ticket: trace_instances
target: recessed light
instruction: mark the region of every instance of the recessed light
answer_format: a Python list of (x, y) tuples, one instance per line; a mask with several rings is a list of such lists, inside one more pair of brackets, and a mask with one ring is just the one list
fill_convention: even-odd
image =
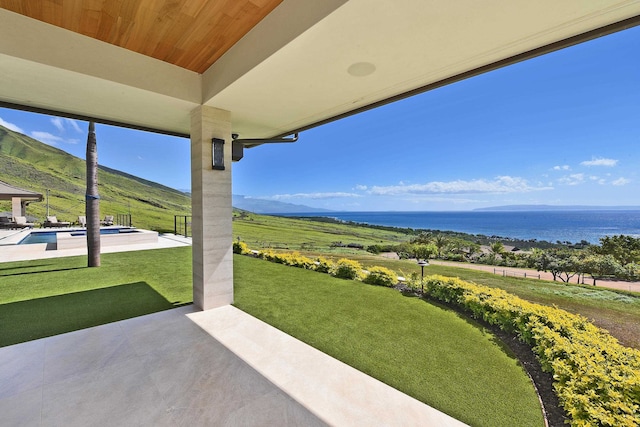
[(360, 77), (366, 76), (371, 74), (375, 72), (376, 68), (374, 64), (367, 62), (359, 62), (351, 65), (347, 70), (348, 73), (353, 76)]

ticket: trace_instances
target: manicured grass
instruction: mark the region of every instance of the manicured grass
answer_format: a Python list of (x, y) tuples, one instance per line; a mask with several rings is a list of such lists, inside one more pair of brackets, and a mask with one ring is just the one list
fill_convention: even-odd
[(86, 257), (75, 257), (7, 263), (0, 263), (0, 347), (112, 322), (172, 308), (192, 301), (191, 272), (191, 247), (179, 248), (109, 254), (101, 254), (102, 267), (96, 268), (86, 268)]
[[(507, 277), (477, 270), (437, 265), (430, 265), (425, 270), (425, 275), (437, 274), (451, 277), (455, 277), (492, 287), (500, 288), (529, 301), (551, 306), (557, 306), (570, 312), (580, 314), (590, 319), (598, 326), (608, 331), (624, 345), (640, 349), (640, 294), (636, 293), (589, 286), (580, 286), (573, 284), (517, 277)], [(415, 261), (390, 260), (377, 255), (362, 254), (348, 256), (359, 262), (365, 267), (376, 265), (384, 266), (407, 276), (412, 272), (421, 273)]]
[(416, 298), (405, 297), (393, 289), (371, 286), (359, 282), (336, 279), (324, 274), (284, 266), (246, 257), (235, 256), (234, 263), (236, 305), (241, 309), (342, 361), (473, 426), (543, 426), (539, 402), (529, 379), (513, 357), (508, 355), (492, 335), (477, 325), (449, 311)]

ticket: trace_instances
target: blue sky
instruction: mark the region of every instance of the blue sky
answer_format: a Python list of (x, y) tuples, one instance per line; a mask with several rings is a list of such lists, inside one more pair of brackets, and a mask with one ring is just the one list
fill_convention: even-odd
[[(586, 205), (640, 205), (640, 28), (634, 28), (486, 74), (301, 133), (298, 143), (265, 145), (245, 151), (244, 160), (233, 165), (233, 194), (336, 210), (365, 211), (381, 210), (412, 211), (468, 210), (481, 207), (515, 204)], [(99, 163), (182, 190), (190, 188), (189, 141), (184, 139), (106, 126), (97, 125)], [(84, 159), (87, 123), (0, 108), (0, 123)]]

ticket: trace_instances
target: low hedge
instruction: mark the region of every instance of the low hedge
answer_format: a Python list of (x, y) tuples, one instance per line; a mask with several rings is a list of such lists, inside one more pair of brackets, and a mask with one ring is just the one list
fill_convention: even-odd
[(398, 282), (398, 277), (396, 273), (391, 270), (387, 268), (375, 266), (370, 268), (368, 273), (362, 282), (372, 285), (391, 287), (395, 286)]
[(251, 251), (248, 247), (247, 244), (241, 241), (237, 241), (233, 243), (233, 253), (245, 255), (251, 253)]
[(331, 275), (335, 277), (344, 279), (353, 280), (358, 279), (362, 277), (362, 268), (360, 264), (356, 261), (351, 260), (343, 258), (336, 263), (334, 267), (330, 272)]
[(425, 280), (425, 293), (435, 299), (460, 306), (475, 316), (506, 331), (515, 333), (533, 349), (544, 370), (553, 374), (555, 391), (562, 405), (571, 418), (570, 424), (574, 426), (640, 426), (640, 351), (622, 346), (617, 340), (606, 331), (595, 326), (585, 318), (557, 308), (531, 303), (502, 290), (443, 276), (428, 276)]

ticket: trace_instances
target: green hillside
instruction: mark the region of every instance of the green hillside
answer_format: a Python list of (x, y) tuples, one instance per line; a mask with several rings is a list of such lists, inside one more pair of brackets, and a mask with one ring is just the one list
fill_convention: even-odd
[[(0, 126), (0, 180), (13, 185), (45, 195), (46, 189), (50, 190), (49, 202), (50, 214), (57, 216), (59, 220), (76, 221), (79, 215), (84, 215), (85, 173), (85, 161), (61, 150)], [(190, 215), (191, 203), (189, 196), (177, 190), (112, 169), (100, 166), (98, 174), (101, 216), (131, 213), (133, 225), (142, 228), (157, 230), (173, 230), (174, 215)], [(28, 215), (42, 222), (46, 214), (46, 202), (32, 203), (27, 210)], [(0, 212), (11, 210), (10, 202), (0, 202)]]

